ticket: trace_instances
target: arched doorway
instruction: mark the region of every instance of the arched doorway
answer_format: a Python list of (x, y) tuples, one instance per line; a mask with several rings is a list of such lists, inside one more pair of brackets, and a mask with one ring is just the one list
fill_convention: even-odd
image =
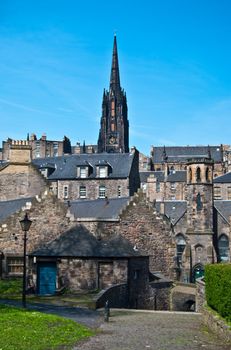
[(203, 277), (204, 275), (204, 268), (202, 264), (198, 264), (194, 266), (192, 273), (192, 282), (195, 283), (197, 279)]

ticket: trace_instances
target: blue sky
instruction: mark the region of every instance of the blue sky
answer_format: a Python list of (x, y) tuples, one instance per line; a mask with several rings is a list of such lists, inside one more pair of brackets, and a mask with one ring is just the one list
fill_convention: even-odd
[(48, 139), (61, 139), (66, 134), (74, 145), (77, 141), (96, 144), (98, 136), (103, 89), (108, 88), (112, 53), (113, 35), (117, 32), (121, 83), (127, 94), (130, 128), (130, 146), (134, 145), (141, 151), (148, 154), (151, 145), (189, 145), (231, 143), (230, 133), (231, 129), (231, 2), (227, 0), (169, 0), (117, 1), (42, 0), (38, 1), (24, 0), (1, 0), (0, 5), (0, 74), (1, 78), (0, 101), (0, 113), (1, 117), (0, 140), (26, 138), (27, 133), (36, 133), (39, 137), (46, 132)]

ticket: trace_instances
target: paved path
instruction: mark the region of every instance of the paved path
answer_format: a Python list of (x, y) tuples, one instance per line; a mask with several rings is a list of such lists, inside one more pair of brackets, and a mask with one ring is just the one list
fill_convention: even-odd
[(77, 346), (72, 350), (162, 350), (200, 350), (204, 349), (211, 350), (231, 350), (231, 345), (225, 344), (213, 334), (207, 331), (205, 327), (201, 324), (201, 315), (193, 313), (180, 313), (158, 312), (147, 313), (143, 312), (112, 311), (112, 316), (109, 323), (102, 324), (100, 333), (95, 337), (93, 337)]
[[(92, 328), (98, 328), (101, 324), (103, 320), (103, 319), (98, 311), (88, 310), (90, 309), (77, 307), (60, 306), (48, 304), (36, 303), (27, 303), (27, 309), (35, 310), (38, 311), (50, 314), (55, 314), (63, 317), (68, 318)], [(1, 305), (2, 304), (12, 305), (14, 306), (21, 307), (21, 302), (12, 300), (0, 300)]]
[[(110, 319), (108, 323), (103, 322), (102, 312), (88, 310), (83, 308), (51, 305), (39, 303), (32, 304), (28, 303), (26, 308), (47, 313), (56, 314), (86, 325), (93, 328), (99, 328), (99, 334), (76, 346), (73, 350), (170, 350), (231, 350), (231, 345), (228, 345), (207, 330), (202, 324), (200, 314), (192, 313), (164, 312), (147, 312), (127, 310), (117, 311), (119, 310), (112, 310)], [(10, 300), (0, 300), (0, 303), (17, 306), (21, 306), (21, 302)]]

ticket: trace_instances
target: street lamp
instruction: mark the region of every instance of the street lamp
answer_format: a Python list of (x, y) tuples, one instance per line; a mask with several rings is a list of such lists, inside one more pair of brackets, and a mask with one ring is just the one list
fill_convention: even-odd
[(20, 220), (20, 224), (23, 232), (24, 232), (24, 244), (23, 263), (23, 282), (22, 301), (22, 305), (25, 309), (26, 307), (26, 249), (27, 237), (27, 233), (29, 230), (32, 222), (33, 221), (29, 220), (27, 213), (26, 213), (24, 217), (24, 219)]

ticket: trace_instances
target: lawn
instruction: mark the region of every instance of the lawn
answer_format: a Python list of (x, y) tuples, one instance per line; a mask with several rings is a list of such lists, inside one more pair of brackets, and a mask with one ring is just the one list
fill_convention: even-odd
[(58, 316), (44, 314), (39, 312), (30, 311), (2, 305), (0, 305), (0, 327), (1, 331), (0, 344), (0, 350), (23, 350), (34, 349), (32, 350), (70, 349), (80, 340), (94, 334), (94, 332), (86, 327), (76, 323), (76, 322), (62, 318)]

